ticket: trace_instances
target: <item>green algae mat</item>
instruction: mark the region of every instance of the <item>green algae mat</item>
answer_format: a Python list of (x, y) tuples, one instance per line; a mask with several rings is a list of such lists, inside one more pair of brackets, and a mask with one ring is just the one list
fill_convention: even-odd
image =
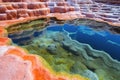
[[(66, 32), (55, 31), (47, 30), (45, 27), (50, 24), (51, 26), (56, 25), (56, 23), (54, 22), (50, 23), (46, 23), (49, 22), (45, 19), (40, 19), (42, 20), (37, 20), (21, 24), (17, 24), (12, 26), (7, 29), (9, 34), (10, 34), (12, 39), (19, 39), (19, 42), (23, 43), (20, 46), (26, 49), (32, 54), (36, 54), (42, 56), (51, 66), (56, 72), (67, 72), (73, 74), (78, 74), (86, 77), (90, 79), (91, 80), (118, 80), (118, 79), (120, 75), (120, 63), (111, 59), (111, 57), (107, 55), (108, 54), (102, 51), (95, 50), (88, 45), (89, 44), (80, 43), (75, 40), (72, 40), (68, 35)], [(40, 35), (38, 36), (34, 35), (34, 32), (38, 32)], [(61, 22), (57, 21), (61, 24), (57, 24), (62, 26)], [(30, 37), (28, 40), (26, 38), (27, 38)], [(39, 32), (43, 31), (42, 32), (42, 33)], [(24, 38), (22, 39), (19, 38)], [(26, 40), (22, 40), (25, 39), (26, 39)], [(78, 21), (77, 23), (79, 23)]]

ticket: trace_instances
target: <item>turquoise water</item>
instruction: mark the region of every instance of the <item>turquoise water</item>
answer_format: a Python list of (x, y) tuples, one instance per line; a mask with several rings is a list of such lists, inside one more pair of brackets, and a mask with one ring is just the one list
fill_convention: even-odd
[[(113, 58), (120, 61), (120, 35), (118, 34), (114, 34), (112, 33), (108, 30), (96, 30), (92, 28), (89, 26), (80, 25), (78, 26), (70, 24), (66, 24), (62, 25), (55, 25), (49, 26), (45, 29), (42, 31), (35, 31), (32, 35), (32, 37), (31, 36), (22, 38), (23, 37), (17, 38), (14, 37), (20, 36), (18, 35), (13, 34), (8, 36), (11, 38), (12, 38), (13, 42), (20, 45), (26, 45), (23, 42), (28, 40), (28, 42), (31, 38), (37, 37), (43, 33), (50, 30), (51, 31), (57, 31), (64, 32), (73, 39), (79, 41), (77, 42), (88, 44), (93, 48), (97, 50), (105, 51), (106, 52)], [(21, 37), (23, 35), (21, 34), (20, 34)]]

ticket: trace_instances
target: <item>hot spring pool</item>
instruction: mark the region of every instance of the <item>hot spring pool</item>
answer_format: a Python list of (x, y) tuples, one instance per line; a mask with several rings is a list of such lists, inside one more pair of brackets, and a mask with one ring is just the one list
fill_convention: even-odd
[(58, 31), (64, 31), (64, 29), (66, 33), (67, 32), (71, 38), (80, 42), (81, 43), (89, 44), (91, 47), (97, 50), (101, 50), (106, 52), (110, 55), (115, 59), (119, 60), (120, 62), (120, 35), (118, 34), (114, 34), (107, 30), (96, 30), (88, 26), (81, 25), (77, 26), (68, 24), (63, 24), (65, 25), (58, 27), (60, 26), (56, 26), (48, 28), (47, 30)]
[[(26, 23), (15, 25), (8, 28), (9, 38), (11, 38), (13, 42), (13, 45), (16, 45), (21, 47), (27, 50), (31, 54), (36, 54), (44, 58), (56, 72), (67, 72), (73, 74), (79, 74), (86, 77), (90, 78), (90, 80), (118, 80), (117, 78), (119, 77), (120, 73), (120, 34), (118, 33), (114, 33), (111, 29), (109, 25), (105, 25), (102, 23), (98, 22), (97, 25), (90, 26), (81, 24), (75, 24), (80, 22), (79, 21), (79, 20), (72, 23), (62, 21), (64, 22), (57, 21), (59, 22), (52, 21), (48, 23), (43, 19), (41, 20), (37, 20)], [(95, 22), (94, 20), (92, 24)], [(84, 21), (83, 19), (82, 24)], [(119, 30), (116, 31), (119, 32)]]
[[(51, 25), (44, 29), (45, 30), (39, 31), (34, 32), (32, 36), (36, 37), (39, 37), (37, 36), (42, 35), (43, 32), (51, 31), (55, 31), (64, 32), (74, 40), (77, 40), (78, 42), (88, 44), (93, 48), (97, 50), (104, 51), (108, 53), (110, 56), (111, 54), (111, 57), (120, 61), (120, 34), (116, 34), (112, 33), (108, 30), (96, 30), (90, 27), (91, 26), (80, 25), (76, 26), (76, 25), (69, 24), (66, 24), (62, 25), (53, 25), (53, 26)], [(13, 37), (18, 36), (18, 35), (11, 34), (13, 35), (9, 35), (10, 38), (12, 38), (14, 43), (21, 45), (23, 45), (23, 43), (20, 43), (30, 39), (31, 37), (31, 36), (27, 37), (29, 36), (23, 38), (21, 37), (16, 39), (16, 38)], [(20, 35), (24, 35), (25, 34), (20, 34)]]

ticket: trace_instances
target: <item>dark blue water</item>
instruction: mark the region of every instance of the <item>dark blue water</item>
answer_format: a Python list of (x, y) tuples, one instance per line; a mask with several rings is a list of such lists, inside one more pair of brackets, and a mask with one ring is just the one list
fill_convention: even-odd
[[(88, 26), (81, 25), (77, 26), (68, 24), (64, 24), (64, 26), (58, 28), (61, 28), (60, 30), (61, 32), (62, 27), (63, 29), (69, 33), (70, 33), (70, 37), (75, 40), (79, 41), (79, 42), (88, 44), (93, 48), (97, 50), (105, 51), (106, 52), (110, 55), (115, 59), (119, 60), (120, 62), (120, 34), (114, 34), (107, 30), (101, 30), (99, 31), (92, 28)], [(54, 27), (49, 27), (48, 30), (56, 31), (56, 30), (59, 31), (59, 30), (57, 30), (58, 26)]]
[[(97, 50), (105, 51), (106, 52), (110, 55), (115, 59), (119, 60), (120, 62), (120, 34), (114, 34), (107, 30), (101, 30), (99, 31), (92, 28), (88, 26), (81, 25), (77, 26), (69, 24), (65, 24), (63, 25), (58, 25), (54, 26), (56, 25), (47, 28), (46, 31), (48, 30), (55, 31), (65, 32), (69, 33), (69, 36), (73, 39), (79, 41), (79, 42), (88, 44), (93, 48)], [(13, 38), (13, 42), (18, 44), (23, 41), (29, 39), (29, 37), (26, 38), (14, 39)], [(42, 34), (42, 32), (45, 32), (43, 31), (39, 31), (41, 32), (36, 32), (32, 35), (35, 37), (36, 37)], [(15, 35), (9, 35), (10, 38), (15, 37)]]

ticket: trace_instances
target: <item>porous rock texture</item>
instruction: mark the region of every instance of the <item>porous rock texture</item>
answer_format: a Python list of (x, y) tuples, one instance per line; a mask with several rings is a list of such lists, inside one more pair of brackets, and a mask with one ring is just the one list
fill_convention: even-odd
[[(119, 4), (120, 2), (119, 0), (115, 1), (117, 0), (95, 0), (96, 2), (95, 2), (91, 0), (1, 0), (0, 7), (0, 19), (1, 21), (6, 20), (13, 20), (12, 22), (14, 22), (14, 20), (18, 20), (20, 21), (21, 18), (26, 20), (37, 19), (35, 18), (46, 17), (55, 17), (59, 19), (65, 20), (79, 18), (90, 18), (96, 20), (107, 22), (110, 24), (119, 26), (120, 24), (120, 8)], [(118, 5), (111, 5), (110, 2), (112, 2)], [(101, 2), (103, 1), (105, 3), (97, 3), (97, 2)]]

